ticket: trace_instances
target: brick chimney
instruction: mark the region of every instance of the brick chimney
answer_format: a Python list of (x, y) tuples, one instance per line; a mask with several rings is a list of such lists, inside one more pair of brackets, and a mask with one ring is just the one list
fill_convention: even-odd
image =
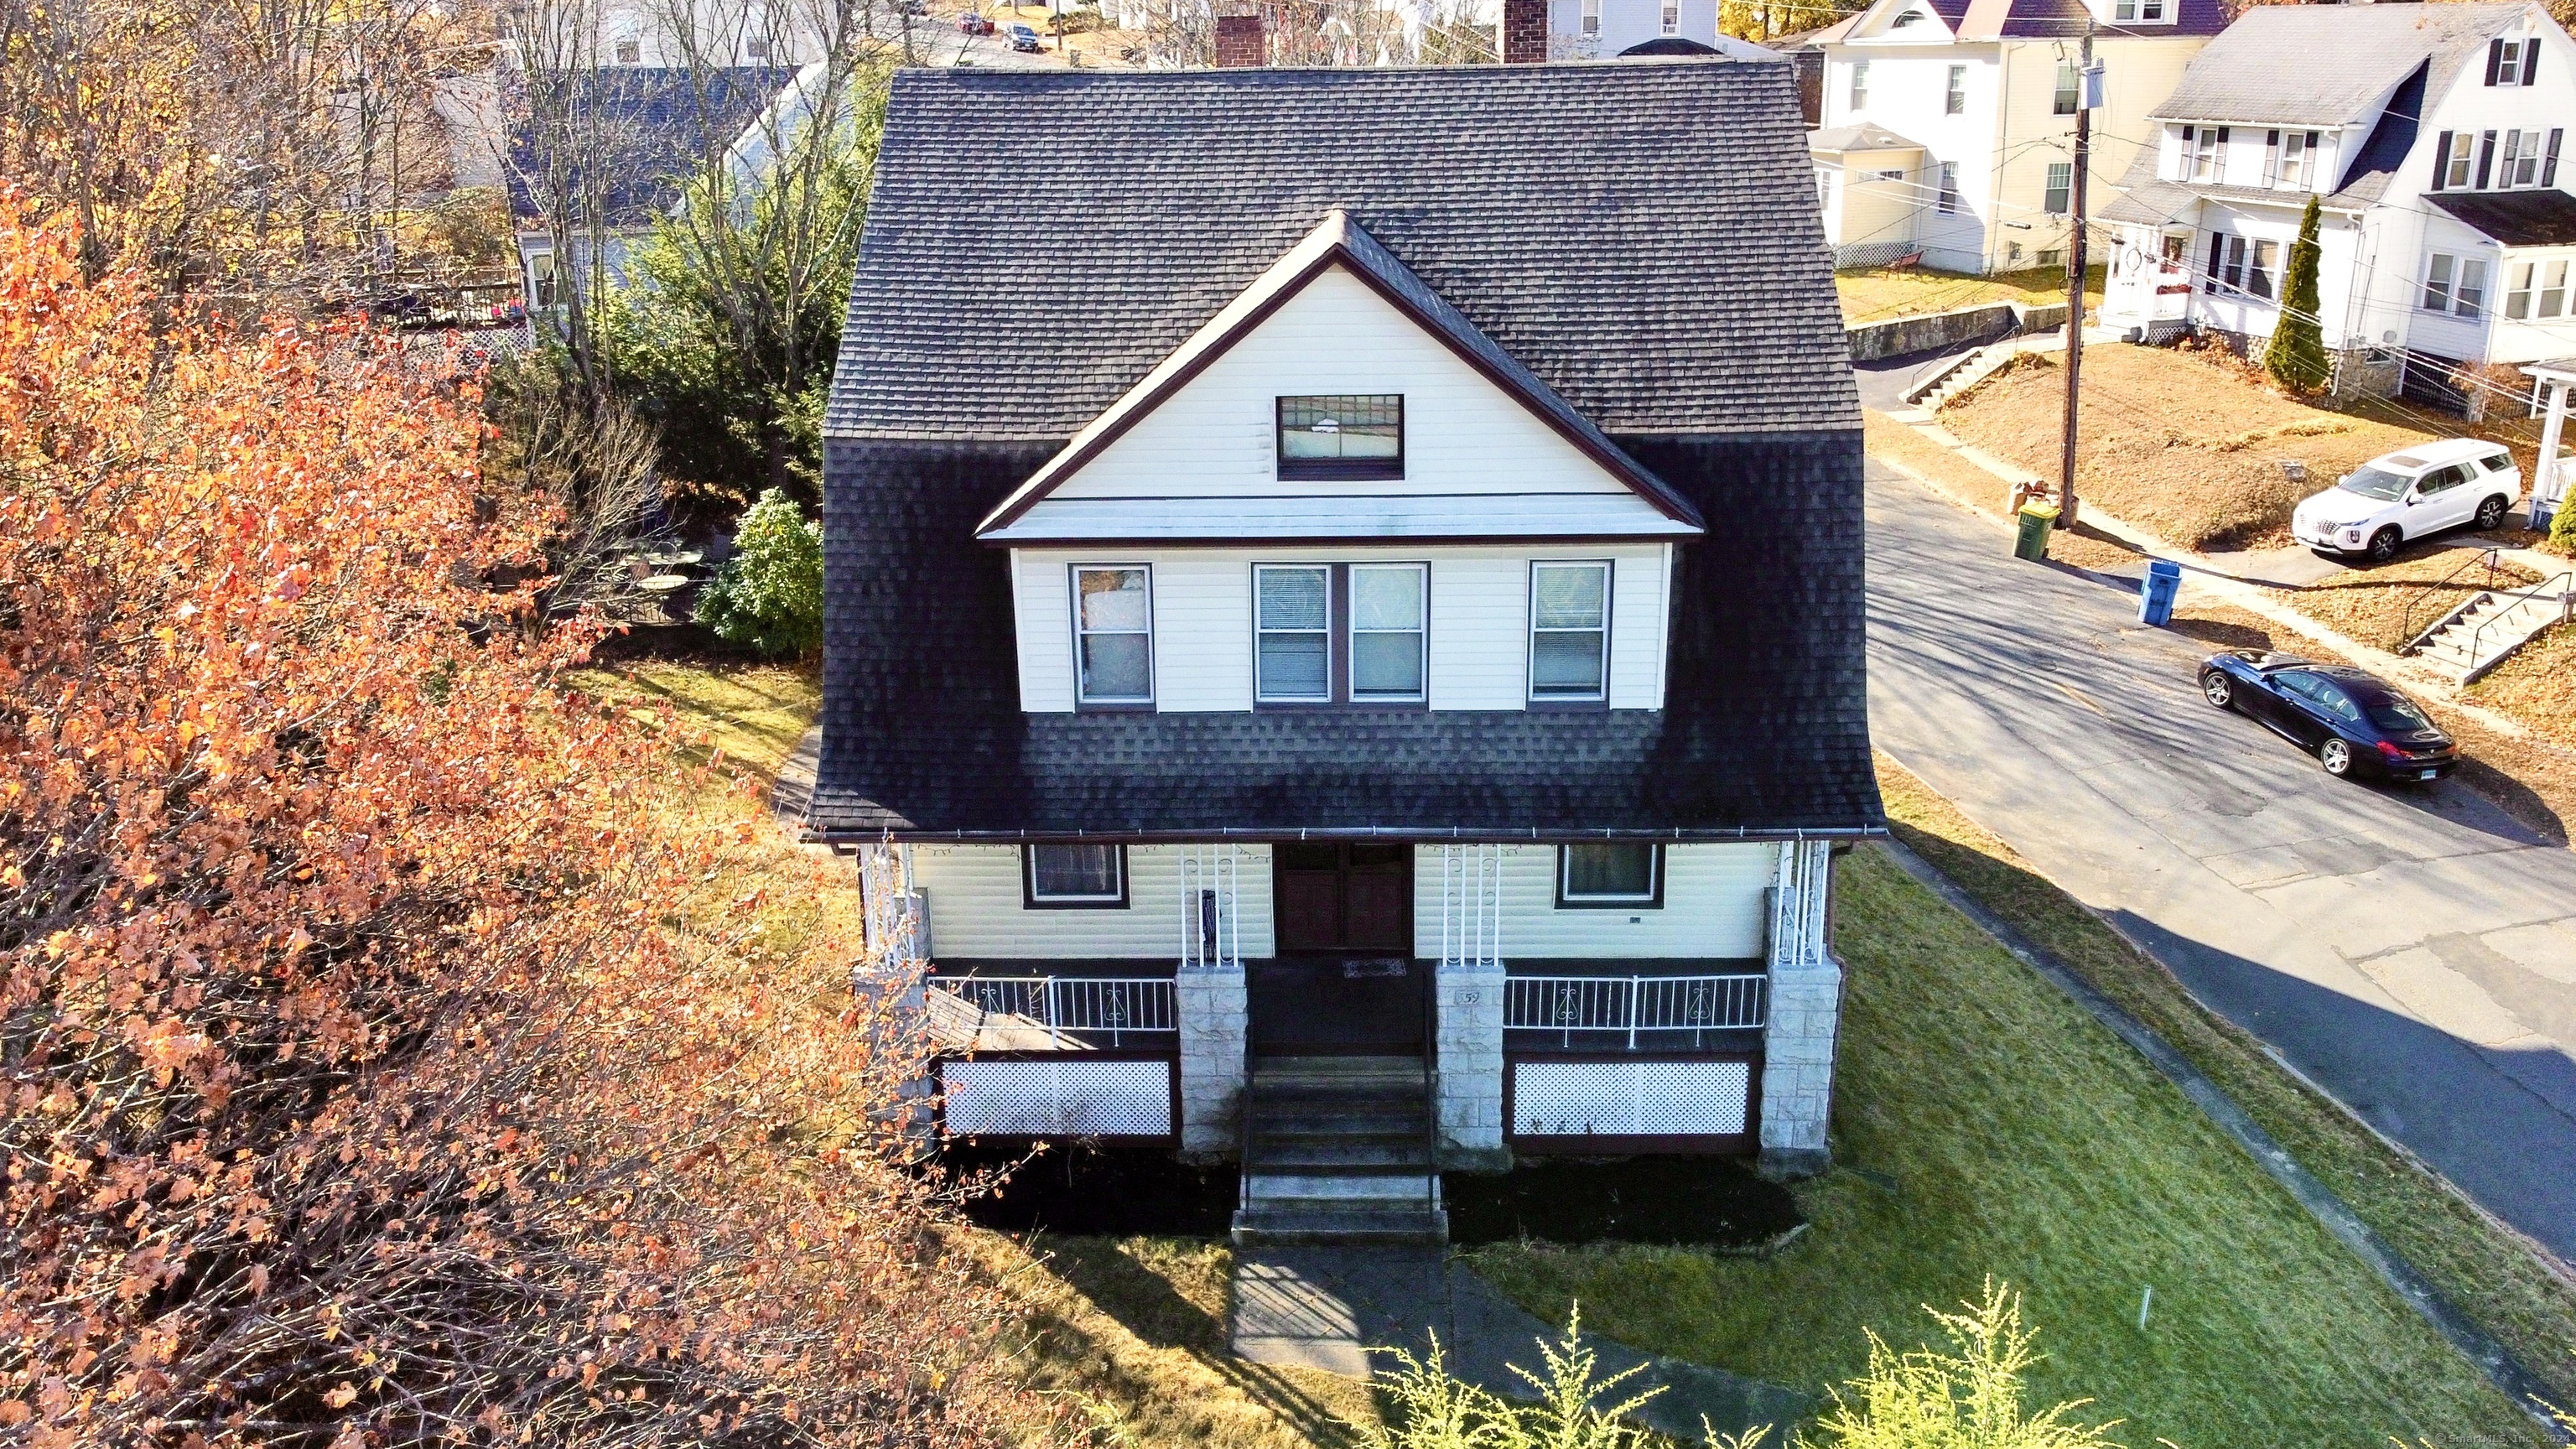
[(1501, 58), (1506, 64), (1544, 63), (1548, 58), (1548, 0), (1503, 0), (1501, 31)]
[(1234, 14), (1216, 16), (1214, 41), (1215, 65), (1220, 68), (1257, 68), (1267, 64), (1266, 25), (1260, 14)]

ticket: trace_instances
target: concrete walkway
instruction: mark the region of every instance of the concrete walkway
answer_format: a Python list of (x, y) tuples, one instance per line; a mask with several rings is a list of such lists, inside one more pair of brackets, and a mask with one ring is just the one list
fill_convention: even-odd
[[(1436, 1248), (1312, 1247), (1244, 1250), (1236, 1258), (1230, 1345), (1237, 1356), (1259, 1364), (1317, 1369), (1355, 1379), (1396, 1363), (1384, 1349), (1400, 1347), (1426, 1358), (1435, 1333), (1451, 1375), (1504, 1396), (1527, 1401), (1535, 1394), (1511, 1367), (1541, 1369), (1540, 1343), (1560, 1340), (1564, 1326), (1546, 1324), (1513, 1304), (1464, 1265)], [(1638, 1366), (1644, 1371), (1612, 1392), (1613, 1402), (1659, 1384), (1664, 1389), (1634, 1415), (1643, 1424), (1689, 1443), (1701, 1442), (1704, 1424), (1726, 1434), (1769, 1423), (1782, 1431), (1820, 1406), (1809, 1394), (1702, 1365), (1654, 1355), (1587, 1334), (1583, 1342), (1597, 1354), (1596, 1380)]]

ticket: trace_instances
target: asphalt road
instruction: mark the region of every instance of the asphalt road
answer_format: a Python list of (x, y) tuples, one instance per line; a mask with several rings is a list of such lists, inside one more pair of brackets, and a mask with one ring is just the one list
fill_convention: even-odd
[(1877, 744), (2156, 954), (2197, 994), (2524, 1232), (2576, 1260), (2576, 853), (2547, 841), (2459, 785), (2396, 789), (2342, 782), (2248, 717), (2214, 711), (2195, 692), (2193, 640), (2137, 624), (2135, 592), (2065, 569), (2013, 561), (2003, 528), (1874, 463), (1868, 485), (1870, 698)]

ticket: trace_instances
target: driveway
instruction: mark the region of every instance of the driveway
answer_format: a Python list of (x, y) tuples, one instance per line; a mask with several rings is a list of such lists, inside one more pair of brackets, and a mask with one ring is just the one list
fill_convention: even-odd
[(2162, 959), (2202, 1001), (2253, 1033), (2506, 1220), (2576, 1260), (2576, 854), (2551, 844), (2459, 785), (2405, 791), (2341, 782), (2247, 717), (2213, 711), (2195, 693), (2193, 641), (2136, 624), (2134, 587), (2010, 559), (2003, 529), (1873, 462), (1868, 482), (1870, 699), (1877, 744)]

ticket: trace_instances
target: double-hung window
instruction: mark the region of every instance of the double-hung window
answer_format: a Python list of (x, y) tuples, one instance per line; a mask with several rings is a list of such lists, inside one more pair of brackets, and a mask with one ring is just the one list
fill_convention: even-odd
[(1868, 100), (1869, 68), (1870, 62), (1864, 59), (1852, 62), (1849, 75), (1848, 108), (1854, 112), (1866, 108)]
[(2507, 286), (2503, 309), (2504, 316), (2511, 319), (2523, 320), (2533, 316), (2533, 293), (2537, 264), (2530, 262), (2515, 262), (2508, 264), (2506, 272)]
[(2421, 304), (2422, 309), (2472, 318), (2482, 315), (2485, 298), (2485, 260), (2477, 258), (2465, 258), (2443, 253), (2432, 253), (2428, 260)]
[(1589, 36), (1598, 36), (1601, 30), (1601, 12), (1602, 0), (1582, 0), (1580, 16), (1581, 34)]
[(2538, 263), (2539, 283), (2535, 316), (2545, 319), (2559, 317), (2567, 310), (2569, 261), (2561, 258)]
[(1403, 399), (1400, 394), (1279, 396), (1276, 400), (1277, 476), (1284, 480), (1307, 479), (1379, 480), (1403, 478)]
[(1658, 844), (1639, 842), (1599, 842), (1561, 845), (1558, 849), (1556, 904), (1559, 908), (1656, 908), (1662, 905), (1664, 851)]
[(2306, 189), (2310, 186), (2315, 154), (2320, 141), (2320, 133), (2315, 131), (2275, 131), (2270, 132), (2270, 162), (2266, 185), (2278, 189)]
[(1964, 114), (1966, 107), (1968, 66), (1959, 64), (1947, 66), (1947, 76), (1945, 98), (1945, 114), (1954, 115)]
[(1661, 11), (1661, 33), (1665, 35), (1674, 35), (1679, 33), (1679, 0), (1663, 0)]
[(2222, 181), (2225, 167), (2225, 153), (2230, 127), (2185, 127), (2184, 137), (2189, 159), (2188, 181), (2215, 183)]
[(2434, 190), (2460, 189), (2470, 186), (2475, 176), (2476, 132), (2441, 132), (2435, 159)]
[(2163, 23), (2168, 13), (2168, 0), (2114, 0), (2114, 20), (2121, 23)]
[(1254, 570), (1256, 700), (1263, 704), (1420, 703), (1426, 699), (1428, 566), (1420, 563), (1260, 564)]
[(2535, 84), (2538, 53), (2540, 44), (2539, 37), (2500, 37), (2490, 42), (2485, 84), (2489, 86), (2523, 87)]
[(2061, 60), (2057, 66), (2053, 104), (2053, 113), (2061, 116), (2077, 114), (2081, 106), (2082, 72), (2074, 60)]
[(1611, 565), (1605, 561), (1533, 563), (1531, 571), (1531, 627), (1529, 698), (1534, 703), (1606, 703)]
[(1124, 848), (1118, 844), (1080, 843), (1035, 843), (1022, 848), (1024, 906), (1036, 909), (1123, 909), (1129, 905)]
[(1153, 703), (1152, 619), (1149, 566), (1142, 565), (1077, 566), (1073, 569), (1078, 701), (1086, 705), (1143, 706)]
[(1942, 215), (1956, 215), (1960, 208), (1960, 195), (1957, 184), (1957, 168), (1955, 162), (1942, 162), (1937, 166), (1935, 207), (1936, 213)]
[(2048, 215), (2066, 215), (2071, 208), (2072, 163), (2050, 163), (2046, 170), (2043, 210)]
[(2504, 135), (2493, 183), (2499, 189), (2512, 189), (2554, 185), (2557, 149), (2564, 132), (2556, 128), (2546, 132), (2531, 130), (2508, 130)]

